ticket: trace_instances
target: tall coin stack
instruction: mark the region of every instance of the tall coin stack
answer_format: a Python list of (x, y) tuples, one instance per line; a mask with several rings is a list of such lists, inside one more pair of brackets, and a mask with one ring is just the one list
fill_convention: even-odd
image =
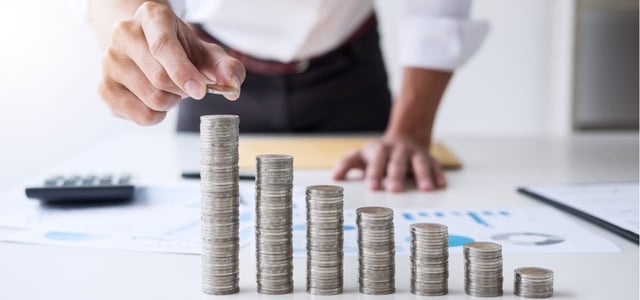
[(553, 288), (554, 274), (552, 270), (534, 267), (522, 267), (524, 268), (519, 268), (514, 271), (514, 295), (527, 298), (549, 298), (553, 296)]
[(334, 295), (342, 293), (343, 289), (343, 224), (344, 220), (343, 213), (343, 188), (338, 186), (326, 185), (307, 186), (306, 193), (307, 227), (307, 292), (316, 295)]
[(293, 289), (292, 234), (292, 198), (293, 176), (293, 157), (288, 155), (280, 155), (271, 154), (257, 156), (256, 197), (256, 241), (257, 289), (258, 293), (273, 295), (291, 293)]
[(444, 295), (448, 293), (448, 228), (444, 225), (432, 223), (419, 223), (411, 225), (411, 291), (413, 294), (425, 296), (433, 296)]
[(239, 247), (239, 197), (238, 174), (238, 149), (239, 117), (234, 115), (210, 115), (201, 117), (200, 129), (201, 151), (201, 189), (202, 257), (202, 289), (205, 294), (220, 295), (232, 294), (239, 292), (239, 265), (238, 261)]
[(501, 296), (503, 292), (502, 253), (502, 248), (500, 244), (488, 242), (472, 242), (463, 245), (465, 262), (465, 278), (464, 285), (466, 294), (477, 297), (494, 297)]
[(356, 220), (358, 231), (359, 272), (358, 287), (360, 293), (376, 295), (390, 294), (395, 292), (395, 252), (394, 235), (393, 210), (388, 208), (380, 207), (363, 207), (356, 210), (357, 216)]

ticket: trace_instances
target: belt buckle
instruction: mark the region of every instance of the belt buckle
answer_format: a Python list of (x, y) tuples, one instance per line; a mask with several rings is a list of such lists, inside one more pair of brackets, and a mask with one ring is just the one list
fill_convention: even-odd
[(306, 59), (308, 60), (302, 60), (296, 63), (295, 70), (296, 73), (301, 73), (307, 70), (310, 64), (310, 60)]

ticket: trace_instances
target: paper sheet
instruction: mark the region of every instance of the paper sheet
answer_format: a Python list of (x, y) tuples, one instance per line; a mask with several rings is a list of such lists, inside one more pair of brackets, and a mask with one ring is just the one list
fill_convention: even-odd
[(578, 184), (562, 185), (534, 186), (526, 188), (530, 191), (543, 196), (554, 201), (577, 209), (600, 219), (637, 234), (639, 233), (639, 184), (636, 182), (614, 182), (610, 183)]
[[(241, 135), (240, 139), (239, 156), (239, 168), (247, 170), (251, 170), (255, 169), (255, 157), (260, 154), (277, 153), (286, 153), (295, 157), (294, 162), (295, 169), (330, 169), (334, 167), (337, 162), (352, 151), (361, 147), (372, 140), (372, 137), (363, 137), (359, 136), (349, 137), (279, 137), (275, 136), (255, 137), (246, 137)], [(461, 162), (451, 150), (442, 143), (435, 142), (431, 145), (430, 152), (437, 161), (441, 164), (444, 169), (457, 169), (463, 166)]]
[[(41, 208), (23, 212), (13, 212), (0, 215), (0, 227), (22, 229), (14, 233), (0, 237), (3, 241), (50, 245), (74, 246), (192, 254), (200, 253), (199, 198), (198, 185), (189, 187), (156, 187), (143, 189), (133, 205), (96, 208), (70, 209)], [(482, 208), (396, 209), (394, 218), (397, 255), (409, 255), (409, 225), (418, 222), (436, 222), (449, 226), (449, 244), (451, 254), (461, 253), (462, 244), (472, 241), (493, 241), (503, 244), (503, 253), (573, 253), (618, 252), (619, 248), (611, 242), (582, 228), (568, 216), (552, 208), (535, 206), (530, 208), (487, 207)], [(296, 188), (294, 192), (294, 256), (305, 256), (306, 227), (304, 190)], [(245, 204), (241, 205), (240, 230), (240, 243), (245, 247), (253, 242), (253, 208), (251, 204), (254, 195), (253, 184), (241, 184), (241, 199)], [(357, 234), (354, 209), (346, 209), (345, 214), (344, 233), (344, 253), (348, 256), (357, 256)]]
[[(0, 240), (36, 244), (104, 248), (175, 253), (200, 253), (200, 190), (198, 185), (187, 186), (159, 186), (136, 189), (135, 201), (130, 204), (98, 207), (70, 208), (34, 207), (30, 210), (12, 212), (0, 215), (0, 227), (11, 228), (16, 232), (2, 236)], [(240, 205), (240, 247), (245, 246), (251, 243), (253, 233), (252, 208), (246, 205)]]

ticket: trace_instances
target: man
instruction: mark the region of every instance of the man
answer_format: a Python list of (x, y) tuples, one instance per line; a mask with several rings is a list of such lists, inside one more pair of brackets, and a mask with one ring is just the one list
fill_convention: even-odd
[[(383, 137), (350, 154), (335, 166), (334, 179), (344, 179), (350, 169), (362, 169), (370, 189), (402, 192), (408, 175), (413, 175), (419, 190), (426, 191), (447, 187), (440, 165), (428, 154), (433, 124), (438, 105), (455, 68), (461, 65), (478, 47), (487, 31), (486, 23), (469, 21), (470, 0), (404, 0), (404, 13), (398, 32), (399, 60), (403, 67), (402, 86), (392, 105), (380, 49), (372, 0), (176, 0), (172, 1), (112, 0), (92, 0), (90, 4), (91, 19), (101, 43), (106, 49), (103, 61), (103, 76), (98, 92), (114, 114), (143, 125), (160, 123), (170, 108), (179, 106), (178, 130), (197, 131), (198, 117), (204, 114), (232, 113), (240, 115), (242, 132), (295, 132), (384, 131)], [(230, 101), (222, 101), (222, 96), (205, 94), (208, 82), (242, 89), (242, 99), (235, 95), (224, 96)]]

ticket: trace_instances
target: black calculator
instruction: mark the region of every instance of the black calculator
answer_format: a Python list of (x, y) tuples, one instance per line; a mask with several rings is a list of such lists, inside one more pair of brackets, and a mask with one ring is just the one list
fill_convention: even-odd
[(132, 182), (132, 177), (127, 174), (122, 174), (117, 176), (112, 174), (105, 174), (103, 175), (90, 175), (80, 176), (76, 175), (68, 176), (57, 175), (46, 178), (41, 186), (26, 187), (25, 191), (28, 198), (37, 199), (44, 203), (50, 204), (61, 203), (88, 203), (111, 202), (123, 202), (132, 200), (134, 194), (135, 188)]

